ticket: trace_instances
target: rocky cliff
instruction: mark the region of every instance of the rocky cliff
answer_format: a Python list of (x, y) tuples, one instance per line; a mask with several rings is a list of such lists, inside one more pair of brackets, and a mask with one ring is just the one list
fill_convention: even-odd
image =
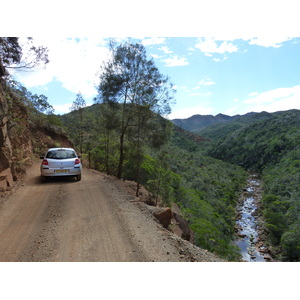
[(12, 185), (13, 177), (12, 173), (13, 171), (13, 167), (11, 163), (12, 151), (10, 139), (8, 135), (8, 126), (7, 121), (8, 123), (7, 112), (7, 104), (3, 95), (2, 85), (0, 83), (0, 191), (4, 190), (8, 187)]
[[(45, 123), (41, 125), (30, 120), (26, 106), (20, 97), (14, 93), (6, 83), (4, 78), (5, 72), (1, 72), (0, 81), (0, 193), (8, 191), (14, 186), (14, 182), (18, 180), (26, 171), (26, 167), (32, 163), (33, 154), (43, 155), (46, 148), (57, 146), (73, 146), (62, 129), (56, 126)], [(0, 67), (3, 71), (3, 66)]]

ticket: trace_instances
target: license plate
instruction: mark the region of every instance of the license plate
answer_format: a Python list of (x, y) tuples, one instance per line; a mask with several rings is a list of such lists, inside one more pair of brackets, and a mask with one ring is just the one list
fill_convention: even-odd
[(67, 173), (70, 171), (68, 170), (55, 170), (55, 173)]

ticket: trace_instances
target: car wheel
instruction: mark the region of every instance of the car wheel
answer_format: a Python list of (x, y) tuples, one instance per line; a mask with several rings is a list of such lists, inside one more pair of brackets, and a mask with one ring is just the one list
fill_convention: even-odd
[(77, 177), (77, 181), (81, 181), (81, 174), (76, 176)]
[(46, 182), (46, 177), (41, 175), (41, 182), (44, 183)]

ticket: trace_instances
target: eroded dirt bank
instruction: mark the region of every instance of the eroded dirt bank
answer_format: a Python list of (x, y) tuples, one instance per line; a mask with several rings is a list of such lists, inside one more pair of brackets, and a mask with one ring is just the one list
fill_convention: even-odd
[(172, 262), (189, 261), (223, 261), (207, 251), (195, 246), (171, 233), (158, 224), (144, 203), (139, 202), (124, 189), (118, 180), (106, 176), (93, 170), (84, 169), (82, 181), (78, 182), (68, 178), (64, 178), (51, 180), (45, 184), (41, 184), (39, 178), (39, 162), (36, 162), (28, 171), (23, 183), (2, 204), (0, 208), (0, 261), (71, 261), (128, 262), (151, 261)]

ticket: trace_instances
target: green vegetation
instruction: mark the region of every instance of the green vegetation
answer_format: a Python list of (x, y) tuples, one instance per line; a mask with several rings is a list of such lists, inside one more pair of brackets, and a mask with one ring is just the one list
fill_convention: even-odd
[(300, 261), (300, 237), (299, 233), (300, 223), (300, 137), (300, 111), (295, 110), (270, 114), (266, 113), (262, 113), (240, 118), (229, 123), (223, 126), (217, 126), (203, 130), (200, 134), (212, 139), (212, 142), (207, 149), (207, 153), (213, 157), (235, 164), (239, 165), (246, 169), (261, 173), (264, 182), (263, 191), (263, 210), (270, 241), (279, 254), (277, 258), (284, 261)]
[[(175, 194), (174, 201), (178, 203), (188, 219), (195, 234), (195, 243), (200, 246), (218, 254), (230, 260), (238, 260), (239, 256), (237, 248), (231, 243), (234, 236), (235, 212), (237, 198), (242, 187), (245, 183), (247, 173), (240, 167), (212, 158), (205, 154), (203, 147), (206, 142), (200, 142), (195, 140), (192, 147), (192, 141), (191, 136), (175, 128), (173, 139), (170, 145), (170, 150), (171, 154), (169, 158), (171, 170), (178, 175), (180, 180)], [(188, 149), (185, 149), (185, 140), (187, 140)]]
[[(173, 90), (168, 78), (160, 73), (154, 64), (153, 60), (148, 60), (145, 48), (142, 44), (133, 44), (129, 42), (117, 46), (112, 41), (110, 45), (111, 59), (103, 64), (98, 89), (99, 94), (97, 102), (107, 104), (106, 109), (102, 112), (108, 117), (110, 117), (115, 108), (118, 107), (120, 116), (119, 122), (114, 123), (115, 128), (106, 128), (109, 132), (113, 130), (119, 135), (119, 159), (117, 175), (118, 179), (122, 177), (125, 157), (125, 137), (130, 131), (130, 135), (132, 142), (131, 147), (135, 149), (135, 160), (137, 180), (139, 184), (139, 176), (143, 153), (143, 140), (151, 131), (155, 130), (151, 123), (152, 115), (151, 111), (163, 114), (170, 112), (170, 104), (173, 98)], [(122, 106), (116, 106), (119, 102)]]
[[(145, 186), (152, 194), (149, 204), (156, 205), (159, 200), (166, 205), (176, 202), (180, 207), (195, 233), (195, 244), (218, 254), (230, 260), (236, 260), (240, 258), (237, 248), (233, 245), (236, 201), (238, 194), (245, 182), (247, 174), (242, 168), (207, 156), (204, 152), (207, 142), (196, 135), (180, 129), (169, 121), (152, 112), (145, 125), (149, 129), (139, 135), (142, 152), (138, 153), (136, 148), (137, 134), (135, 126), (133, 131), (129, 130), (125, 136), (124, 143), (124, 164), (122, 178), (135, 181)], [(122, 118), (122, 103), (111, 106), (101, 103), (83, 109), (83, 126), (84, 130), (83, 157), (88, 160), (91, 167), (108, 173), (117, 176), (119, 160), (119, 129), (118, 125)], [(76, 114), (72, 112), (60, 117), (70, 135), (76, 130)], [(138, 116), (132, 119), (133, 124)]]
[(80, 126), (82, 133), (78, 129), (78, 114), (74, 111), (61, 117), (62, 122), (75, 145), (79, 147), (80, 141), (76, 136), (81, 135), (83, 157), (90, 167), (124, 179), (137, 181), (136, 193), (138, 196), (140, 184), (144, 185), (152, 194), (149, 204), (156, 205), (159, 201), (166, 205), (176, 202), (181, 208), (195, 234), (195, 243), (230, 260), (238, 260), (240, 256), (237, 247), (233, 245), (235, 216), (235, 210), (238, 194), (246, 179), (246, 172), (240, 167), (209, 157), (204, 151), (207, 141), (196, 135), (180, 129), (160, 115), (170, 111), (173, 90), (168, 78), (160, 74), (151, 60), (146, 59), (145, 49), (142, 45), (126, 43), (117, 47), (111, 44), (112, 59), (103, 66), (98, 89), (99, 93), (95, 105), (81, 109)]
[[(138, 195), (140, 184), (144, 185), (152, 194), (149, 204), (155, 205), (159, 202), (169, 206), (173, 201), (179, 205), (195, 234), (195, 244), (230, 260), (238, 260), (240, 256), (237, 247), (233, 244), (235, 219), (235, 210), (239, 193), (245, 183), (248, 170), (261, 173), (264, 182), (262, 203), (266, 229), (268, 230), (270, 242), (277, 251), (279, 259), (285, 261), (300, 261), (300, 110), (272, 113), (250, 113), (244, 116), (229, 117), (224, 115), (206, 116), (202, 121), (200, 115), (184, 122), (178, 121), (182, 127), (191, 129), (199, 135), (181, 129), (161, 116), (170, 112), (173, 95), (173, 89), (169, 79), (159, 73), (152, 60), (147, 59), (143, 45), (126, 43), (118, 46), (111, 42), (111, 59), (103, 65), (95, 104), (85, 108), (85, 102), (79, 92), (73, 104), (73, 111), (63, 116), (56, 116), (44, 95), (33, 95), (19, 84), (11, 80), (7, 94), (10, 115), (8, 117), (17, 135), (23, 135), (22, 116), (28, 116), (32, 132), (36, 128), (48, 128), (63, 125), (74, 144), (82, 153), (84, 163), (91, 167), (115, 176), (137, 182), (136, 194)], [(17, 38), (0, 38), (0, 56), (7, 67), (14, 66), (31, 67), (24, 62)], [(32, 50), (36, 55), (32, 66), (39, 61), (48, 62), (47, 49), (33, 47)], [(19, 111), (13, 109), (16, 100), (20, 102)]]
[[(31, 140), (34, 152), (40, 154), (44, 152), (47, 147), (53, 146), (58, 141), (53, 141), (50, 136), (48, 141), (42, 139), (42, 135), (49, 135), (59, 137), (63, 140), (66, 139), (65, 133), (62, 128), (62, 123), (60, 117), (54, 114), (54, 109), (48, 102), (47, 96), (42, 95), (33, 94), (18, 82), (11, 78), (6, 80), (5, 87), (5, 98), (7, 102), (7, 113), (6, 117), (8, 118), (10, 126), (10, 135), (18, 149), (13, 151), (21, 150), (17, 147), (23, 148), (22, 142)], [(14, 157), (18, 157), (15, 153)]]
[(40, 65), (45, 65), (49, 63), (48, 54), (48, 50), (46, 47), (34, 45), (33, 38), (28, 37), (25, 47), (28, 50), (24, 52), (23, 46), (20, 45), (18, 37), (0, 37), (0, 60), (4, 67), (10, 69), (8, 68), (17, 69), (33, 69)]

